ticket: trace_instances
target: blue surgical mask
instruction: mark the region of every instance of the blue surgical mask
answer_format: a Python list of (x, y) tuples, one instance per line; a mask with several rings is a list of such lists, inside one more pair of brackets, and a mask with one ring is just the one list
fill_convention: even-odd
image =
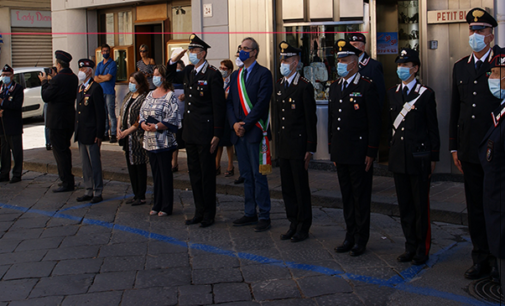
[(290, 64), (282, 63), (281, 64), (280, 69), (280, 73), (284, 76), (286, 77), (290, 75), (292, 71), (292, 69), (290, 69)]
[(471, 47), (473, 51), (478, 52), (482, 51), (487, 45), (486, 44), (484, 41), (486, 36), (475, 33), (469, 36), (469, 44)]
[(160, 87), (162, 85), (162, 81), (161, 76), (153, 76), (153, 83), (156, 87)]
[(189, 53), (189, 61), (194, 65), (198, 64), (200, 60), (199, 58), (198, 60), (198, 53)]
[(241, 50), (239, 54), (239, 59), (243, 62), (247, 60), (250, 56), (250, 52), (247, 52), (243, 50)]
[(3, 84), (7, 84), (11, 83), (11, 78), (8, 76), (3, 76), (2, 75), (1, 80)]
[(337, 65), (337, 72), (340, 77), (346, 77), (348, 74), (349, 73), (348, 68), (348, 64), (339, 62)]
[(398, 67), (397, 70), (397, 74), (399, 78), (403, 81), (407, 81), (412, 75), (410, 72), (410, 69), (412, 68), (404, 67)]
[(129, 85), (129, 90), (130, 92), (134, 93), (138, 90), (137, 89), (136, 85), (130, 82)]
[(505, 89), (501, 89), (501, 79), (488, 79), (488, 83), (490, 91), (495, 97), (501, 99), (505, 99)]
[(110, 53), (104, 53), (106, 54), (102, 54), (102, 55), (104, 59), (108, 59), (110, 57)]

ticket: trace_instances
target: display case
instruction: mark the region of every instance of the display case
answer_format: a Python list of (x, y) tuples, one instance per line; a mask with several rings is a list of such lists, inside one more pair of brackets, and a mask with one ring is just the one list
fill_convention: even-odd
[(419, 52), (419, 4), (417, 0), (411, 1), (398, 1), (398, 30), (399, 48), (410, 48), (415, 50)]
[(134, 50), (133, 46), (120, 46), (116, 47), (112, 47), (111, 54), (113, 54), (113, 60), (117, 63), (117, 68), (116, 83), (128, 83), (130, 74), (131, 74), (135, 71)]
[[(181, 41), (176, 42), (172, 41), (170, 41), (166, 43), (166, 52), (167, 52), (166, 56), (167, 62), (170, 60), (174, 51), (178, 51), (187, 50), (189, 45), (189, 41), (185, 41), (181, 42)], [(185, 64), (186, 65), (190, 64), (187, 52), (181, 59)]]
[(343, 25), (324, 25), (302, 26), (291, 26), (285, 27), (286, 37), (286, 41), (293, 46), (302, 49), (301, 64), (301, 74), (313, 84), (314, 88), (316, 100), (328, 100), (329, 88), (332, 83), (338, 79), (336, 68), (337, 61), (333, 46), (337, 40), (346, 38), (346, 33), (361, 31), (360, 24), (345, 24)]

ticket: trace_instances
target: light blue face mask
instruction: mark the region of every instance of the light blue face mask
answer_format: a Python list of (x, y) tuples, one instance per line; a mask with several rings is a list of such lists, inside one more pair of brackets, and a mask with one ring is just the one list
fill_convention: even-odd
[(198, 60), (198, 53), (190, 53), (189, 56), (189, 61), (194, 65), (198, 64), (200, 60), (199, 58)]
[(3, 84), (7, 84), (11, 83), (11, 78), (8, 76), (3, 76), (2, 75), (1, 80)]
[(129, 85), (129, 90), (130, 92), (134, 93), (138, 90), (137, 89), (136, 85), (130, 82)]
[(399, 78), (403, 81), (407, 81), (412, 75), (410, 72), (410, 69), (412, 68), (404, 67), (398, 67), (397, 70), (397, 74)]
[(486, 46), (485, 39), (486, 36), (475, 33), (469, 36), (469, 44), (471, 47), (473, 51), (478, 52), (482, 51)]
[(345, 78), (348, 74), (349, 73), (348, 68), (348, 64), (339, 62), (337, 65), (337, 72), (340, 77), (344, 77)]
[(153, 83), (156, 87), (160, 87), (162, 84), (161, 76), (153, 76)]
[(286, 77), (290, 75), (292, 71), (292, 69), (290, 69), (290, 64), (282, 63), (281, 64), (280, 69), (280, 73), (284, 76)]
[[(488, 79), (488, 83), (490, 91), (495, 97), (501, 99), (505, 99), (505, 89), (501, 89), (501, 79), (492, 79)], [(501, 78), (504, 79), (505, 77), (504, 78)]]

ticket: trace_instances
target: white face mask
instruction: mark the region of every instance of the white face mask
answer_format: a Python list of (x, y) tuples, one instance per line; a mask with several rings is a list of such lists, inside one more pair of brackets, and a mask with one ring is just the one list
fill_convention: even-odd
[(85, 81), (87, 77), (85, 72), (81, 71), (79, 71), (77, 77), (78, 75), (78, 78), (81, 83)]

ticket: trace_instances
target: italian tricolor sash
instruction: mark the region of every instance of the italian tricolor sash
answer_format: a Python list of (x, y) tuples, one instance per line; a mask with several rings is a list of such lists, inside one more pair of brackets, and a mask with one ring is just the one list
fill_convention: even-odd
[[(272, 170), (270, 151), (270, 144), (268, 139), (267, 132), (269, 124), (270, 116), (269, 112), (267, 122), (261, 119), (256, 124), (257, 127), (260, 128), (263, 134), (263, 138), (259, 150), (259, 172), (264, 175), (270, 174)], [(253, 107), (252, 103), (251, 103), (247, 93), (245, 83), (244, 68), (241, 68), (238, 74), (238, 89), (241, 105), (246, 117), (250, 112)]]

